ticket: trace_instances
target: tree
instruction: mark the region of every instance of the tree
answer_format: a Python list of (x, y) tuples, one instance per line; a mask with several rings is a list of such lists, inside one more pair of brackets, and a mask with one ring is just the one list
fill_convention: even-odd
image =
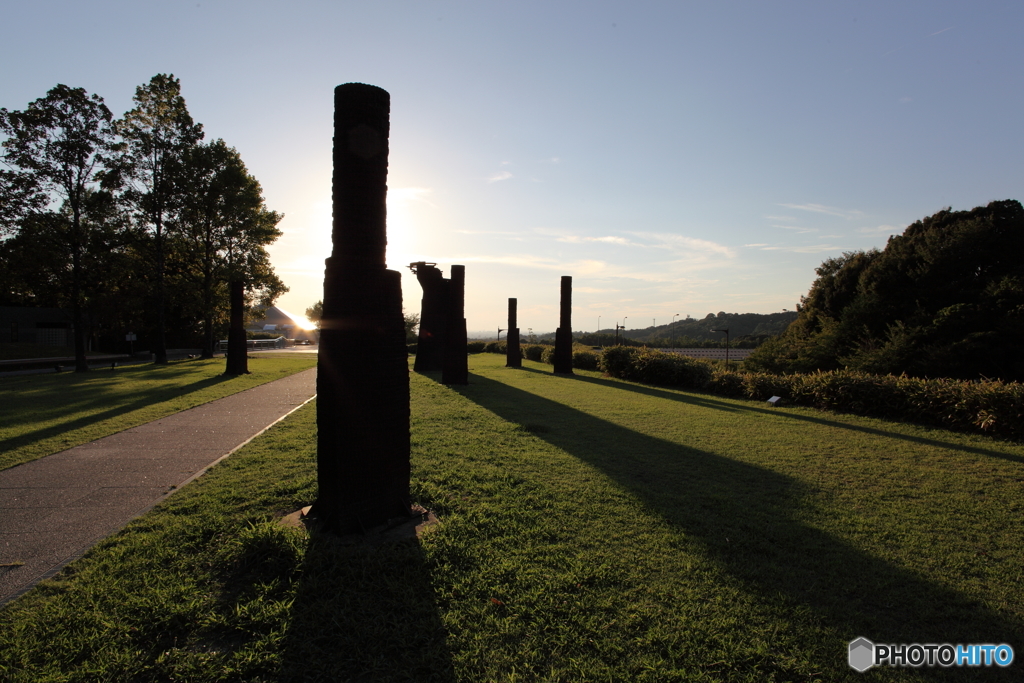
[[(9, 137), (4, 142), (3, 160), (8, 167), (0, 178), (0, 195), (5, 207), (0, 219), (7, 229), (16, 221), (42, 221), (48, 225), (50, 238), (54, 240), (54, 258), (70, 260), (70, 302), (73, 317), (76, 372), (88, 370), (85, 354), (85, 327), (83, 313), (83, 260), (89, 241), (83, 221), (88, 194), (97, 188), (105, 173), (105, 155), (112, 141), (112, 115), (99, 95), (88, 95), (84, 89), (59, 84), (44, 97), (32, 102), (25, 111), (0, 110), (0, 129)], [(55, 201), (61, 201), (63, 211), (42, 218), (39, 210)]]
[(115, 123), (115, 129), (122, 139), (117, 160), (118, 184), (122, 190), (121, 197), (133, 213), (139, 226), (152, 234), (155, 259), (156, 342), (154, 351), (156, 363), (166, 363), (166, 228), (181, 204), (183, 189), (182, 175), (184, 158), (203, 137), (202, 125), (193, 122), (181, 93), (180, 81), (171, 74), (156, 74), (147, 85), (139, 86), (133, 99), (136, 106)]
[(416, 313), (408, 314), (403, 312), (404, 324), (405, 324), (406, 342), (409, 343), (415, 343), (417, 340), (417, 331), (420, 321), (420, 315)]
[(305, 309), (305, 315), (307, 319), (316, 324), (318, 328), (323, 315), (323, 301), (321, 299), (311, 306)]
[(276, 226), (283, 216), (266, 208), (259, 183), (247, 170), (237, 151), (219, 139), (211, 143), (194, 145), (184, 156), (181, 177), (182, 200), (171, 225), (184, 244), (186, 263), (184, 271), (199, 294), (197, 316), (203, 323), (203, 357), (212, 357), (215, 327), (221, 324), (228, 315), (227, 283), (231, 281), (242, 281), (251, 296), (268, 306), (287, 289), (274, 273), (265, 250), (281, 234)]
[(818, 277), (801, 304), (798, 317), (781, 337), (768, 343), (747, 359), (747, 367), (777, 371), (812, 371), (818, 369), (848, 368), (877, 373), (905, 373), (917, 376), (972, 378), (983, 376), (1014, 380), (1024, 380), (1024, 364), (1019, 357), (1020, 340), (1024, 334), (1024, 237), (1024, 209), (1018, 201), (1005, 200), (967, 211), (944, 210), (910, 225), (902, 235), (892, 236), (883, 251), (855, 252), (825, 261), (817, 270)]

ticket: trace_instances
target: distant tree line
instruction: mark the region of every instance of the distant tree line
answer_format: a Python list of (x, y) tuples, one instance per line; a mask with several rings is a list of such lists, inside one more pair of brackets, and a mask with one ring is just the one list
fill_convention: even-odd
[[(654, 348), (726, 348), (725, 334), (714, 330), (729, 329), (729, 347), (755, 349), (774, 335), (781, 334), (798, 315), (794, 310), (768, 314), (746, 313), (710, 313), (702, 319), (689, 318), (643, 329), (621, 330), (617, 336), (614, 331), (603, 330), (595, 333), (574, 333), (573, 338), (576, 343), (591, 346), (611, 346), (617, 344), (627, 346), (646, 346)], [(539, 341), (554, 340), (551, 333), (539, 336)]]
[(1024, 215), (1020, 202), (1006, 199), (967, 211), (944, 210), (910, 225), (903, 234), (891, 237), (884, 250), (854, 251), (825, 261), (816, 271), (818, 276), (807, 295), (802, 297), (798, 316), (782, 336), (769, 340), (745, 361), (749, 369), (786, 373), (844, 369), (880, 374), (906, 374), (917, 377), (985, 378), (1024, 381)]
[(76, 367), (84, 371), (87, 339), (106, 351), (126, 350), (125, 333), (138, 334), (137, 348), (147, 346), (165, 363), (167, 344), (201, 346), (206, 356), (212, 354), (214, 341), (225, 333), (229, 310), (227, 287), (230, 281), (244, 281), (248, 304), (269, 305), (287, 289), (271, 267), (266, 249), (280, 234), (277, 225), (283, 216), (266, 208), (259, 182), (248, 172), (237, 151), (220, 139), (204, 143), (203, 125), (194, 122), (186, 107), (178, 78), (161, 73), (136, 89), (133, 108), (116, 121), (100, 96), (60, 84), (19, 112), (0, 108), (0, 131), (4, 136), (0, 170), (0, 305), (58, 307), (68, 311), (74, 320)]

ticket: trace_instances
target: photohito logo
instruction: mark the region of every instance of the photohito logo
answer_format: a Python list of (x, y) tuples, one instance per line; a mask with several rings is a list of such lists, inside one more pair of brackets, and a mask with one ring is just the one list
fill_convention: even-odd
[(882, 665), (909, 667), (932, 666), (1008, 666), (1013, 662), (1014, 654), (1012, 647), (1006, 644), (973, 644), (969, 645), (957, 644), (876, 644), (862, 636), (848, 643), (848, 660), (850, 667), (862, 673), (873, 666)]

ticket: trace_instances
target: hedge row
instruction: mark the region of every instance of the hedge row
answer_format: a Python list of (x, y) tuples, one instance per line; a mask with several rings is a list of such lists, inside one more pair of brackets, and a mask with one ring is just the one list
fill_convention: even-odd
[[(573, 344), (573, 367), (578, 369), (593, 370), (599, 370), (600, 354), (587, 345)], [(542, 362), (553, 365), (554, 360), (554, 346), (545, 344), (521, 344), (520, 348), (524, 358), (528, 360)], [(506, 340), (487, 342), (482, 351), (504, 355), (507, 353)]]
[(773, 396), (779, 396), (792, 403), (821, 409), (910, 422), (965, 432), (981, 433), (1018, 440), (1024, 438), (1024, 385), (1013, 382), (991, 381), (977, 382), (947, 379), (924, 379), (890, 375), (882, 376), (844, 370), (806, 374), (778, 375), (762, 372), (740, 373), (714, 367), (707, 361), (641, 348), (619, 346), (606, 349), (601, 356), (600, 369), (610, 376), (636, 382), (702, 391), (732, 397), (764, 401)]

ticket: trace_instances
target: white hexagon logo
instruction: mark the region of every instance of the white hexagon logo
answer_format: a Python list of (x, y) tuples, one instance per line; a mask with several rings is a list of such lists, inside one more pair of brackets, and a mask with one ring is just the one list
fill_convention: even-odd
[(873, 642), (863, 637), (859, 637), (849, 643), (848, 658), (849, 666), (859, 672), (863, 672), (873, 666), (874, 652), (874, 646)]

